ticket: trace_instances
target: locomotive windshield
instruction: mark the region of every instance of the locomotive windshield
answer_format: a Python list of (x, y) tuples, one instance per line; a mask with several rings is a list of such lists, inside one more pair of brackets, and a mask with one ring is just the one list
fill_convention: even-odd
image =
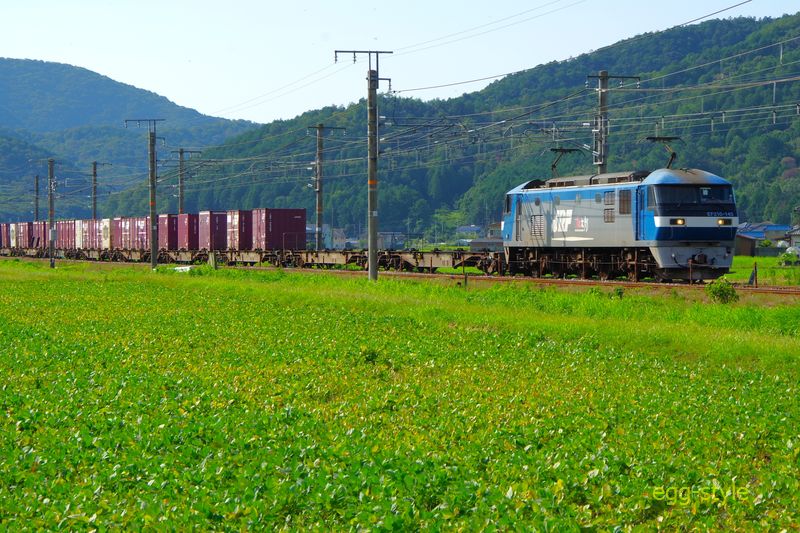
[(659, 215), (695, 214), (720, 213), (711, 216), (719, 216), (723, 213), (727, 216), (735, 216), (736, 209), (731, 185), (659, 185), (649, 187), (648, 204), (655, 207)]

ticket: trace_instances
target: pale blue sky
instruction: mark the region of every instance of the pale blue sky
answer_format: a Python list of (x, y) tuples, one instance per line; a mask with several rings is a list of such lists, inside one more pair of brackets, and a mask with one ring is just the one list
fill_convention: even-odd
[[(577, 55), (641, 33), (662, 30), (739, 4), (742, 0), (673, 0), (665, 3), (648, 0), (560, 0), (434, 1), (406, 0), (391, 2), (351, 0), (338, 1), (306, 0), (283, 1), (233, 0), (226, 2), (203, 0), (4, 0), (0, 22), (0, 56), (62, 62), (90, 69), (113, 79), (161, 94), (178, 104), (212, 115), (263, 122), (293, 117), (305, 111), (331, 104), (344, 105), (366, 96), (366, 62), (352, 63), (352, 55), (334, 64), (334, 49), (393, 50), (395, 55), (381, 57), (381, 77), (392, 77), (392, 89), (400, 90), (439, 85), (502, 74)], [(798, 0), (753, 0), (715, 15), (719, 18), (738, 16), (774, 17), (800, 11)], [(441, 89), (402, 93), (424, 99), (447, 98), (480, 89), (492, 80)]]

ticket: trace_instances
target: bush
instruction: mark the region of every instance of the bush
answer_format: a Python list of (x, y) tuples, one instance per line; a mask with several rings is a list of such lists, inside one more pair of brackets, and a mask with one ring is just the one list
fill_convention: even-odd
[(779, 256), (778, 261), (779, 265), (786, 266), (790, 266), (795, 265), (800, 258), (796, 254), (789, 252), (785, 252)]
[(732, 282), (731, 284), (724, 276), (708, 284), (705, 289), (706, 293), (713, 302), (725, 304), (736, 302), (738, 301), (739, 297)]

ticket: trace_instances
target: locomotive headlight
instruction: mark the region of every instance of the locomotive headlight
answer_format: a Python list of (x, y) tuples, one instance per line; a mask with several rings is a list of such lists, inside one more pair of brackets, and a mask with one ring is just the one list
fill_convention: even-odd
[(732, 220), (730, 219), (721, 218), (717, 220), (717, 224), (720, 226), (729, 226), (732, 224)]
[(676, 225), (681, 226), (685, 225), (685, 219), (683, 218), (677, 218), (673, 219), (670, 219), (670, 225)]

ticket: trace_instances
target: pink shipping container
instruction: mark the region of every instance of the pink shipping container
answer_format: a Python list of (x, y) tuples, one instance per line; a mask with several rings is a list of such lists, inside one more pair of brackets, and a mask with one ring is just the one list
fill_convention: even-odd
[(158, 220), (159, 228), (158, 233), (159, 249), (164, 250), (178, 250), (178, 215), (170, 214), (160, 214)]
[(98, 250), (103, 247), (101, 241), (102, 241), (100, 220), (94, 220), (91, 219), (82, 221), (85, 225), (83, 230), (84, 234), (83, 247), (89, 250)]
[(16, 223), (16, 227), (17, 247), (22, 248), (30, 248), (32, 240), (33, 232), (33, 222), (20, 222)]
[(229, 250), (252, 250), (252, 211), (246, 210), (229, 210), (227, 213), (227, 246)]
[(67, 229), (65, 242), (66, 248), (71, 249), (75, 249), (76, 245), (76, 225), (75, 220), (64, 221), (64, 224)]
[(47, 221), (35, 221), (33, 224), (33, 230), (32, 247), (42, 249), (49, 248), (49, 225)]
[(133, 232), (130, 228), (135, 227), (134, 219), (130, 217), (120, 217), (120, 233), (121, 237), (120, 242), (120, 248), (124, 250), (129, 250), (133, 249), (133, 240), (132, 238)]
[(198, 224), (198, 245), (199, 249), (212, 250), (226, 250), (227, 246), (226, 242), (227, 222), (227, 213), (223, 211), (203, 211), (199, 213)]
[(132, 220), (132, 230), (133, 234), (132, 237), (134, 249), (145, 250), (149, 250), (150, 246), (150, 232), (149, 217), (137, 217)]
[(178, 249), (185, 250), (198, 250), (199, 238), (199, 229), (198, 222), (200, 217), (196, 214), (180, 214), (178, 217)]
[(75, 220), (62, 220), (55, 222), (56, 231), (57, 231), (55, 246), (59, 250), (75, 249)]
[(306, 209), (278, 209), (260, 208), (252, 210), (252, 243), (253, 249), (263, 250), (282, 249), (304, 250), (306, 246)]
[(112, 242), (111, 249), (123, 249), (123, 223), (124, 219), (121, 217), (116, 217), (111, 222), (111, 228)]

